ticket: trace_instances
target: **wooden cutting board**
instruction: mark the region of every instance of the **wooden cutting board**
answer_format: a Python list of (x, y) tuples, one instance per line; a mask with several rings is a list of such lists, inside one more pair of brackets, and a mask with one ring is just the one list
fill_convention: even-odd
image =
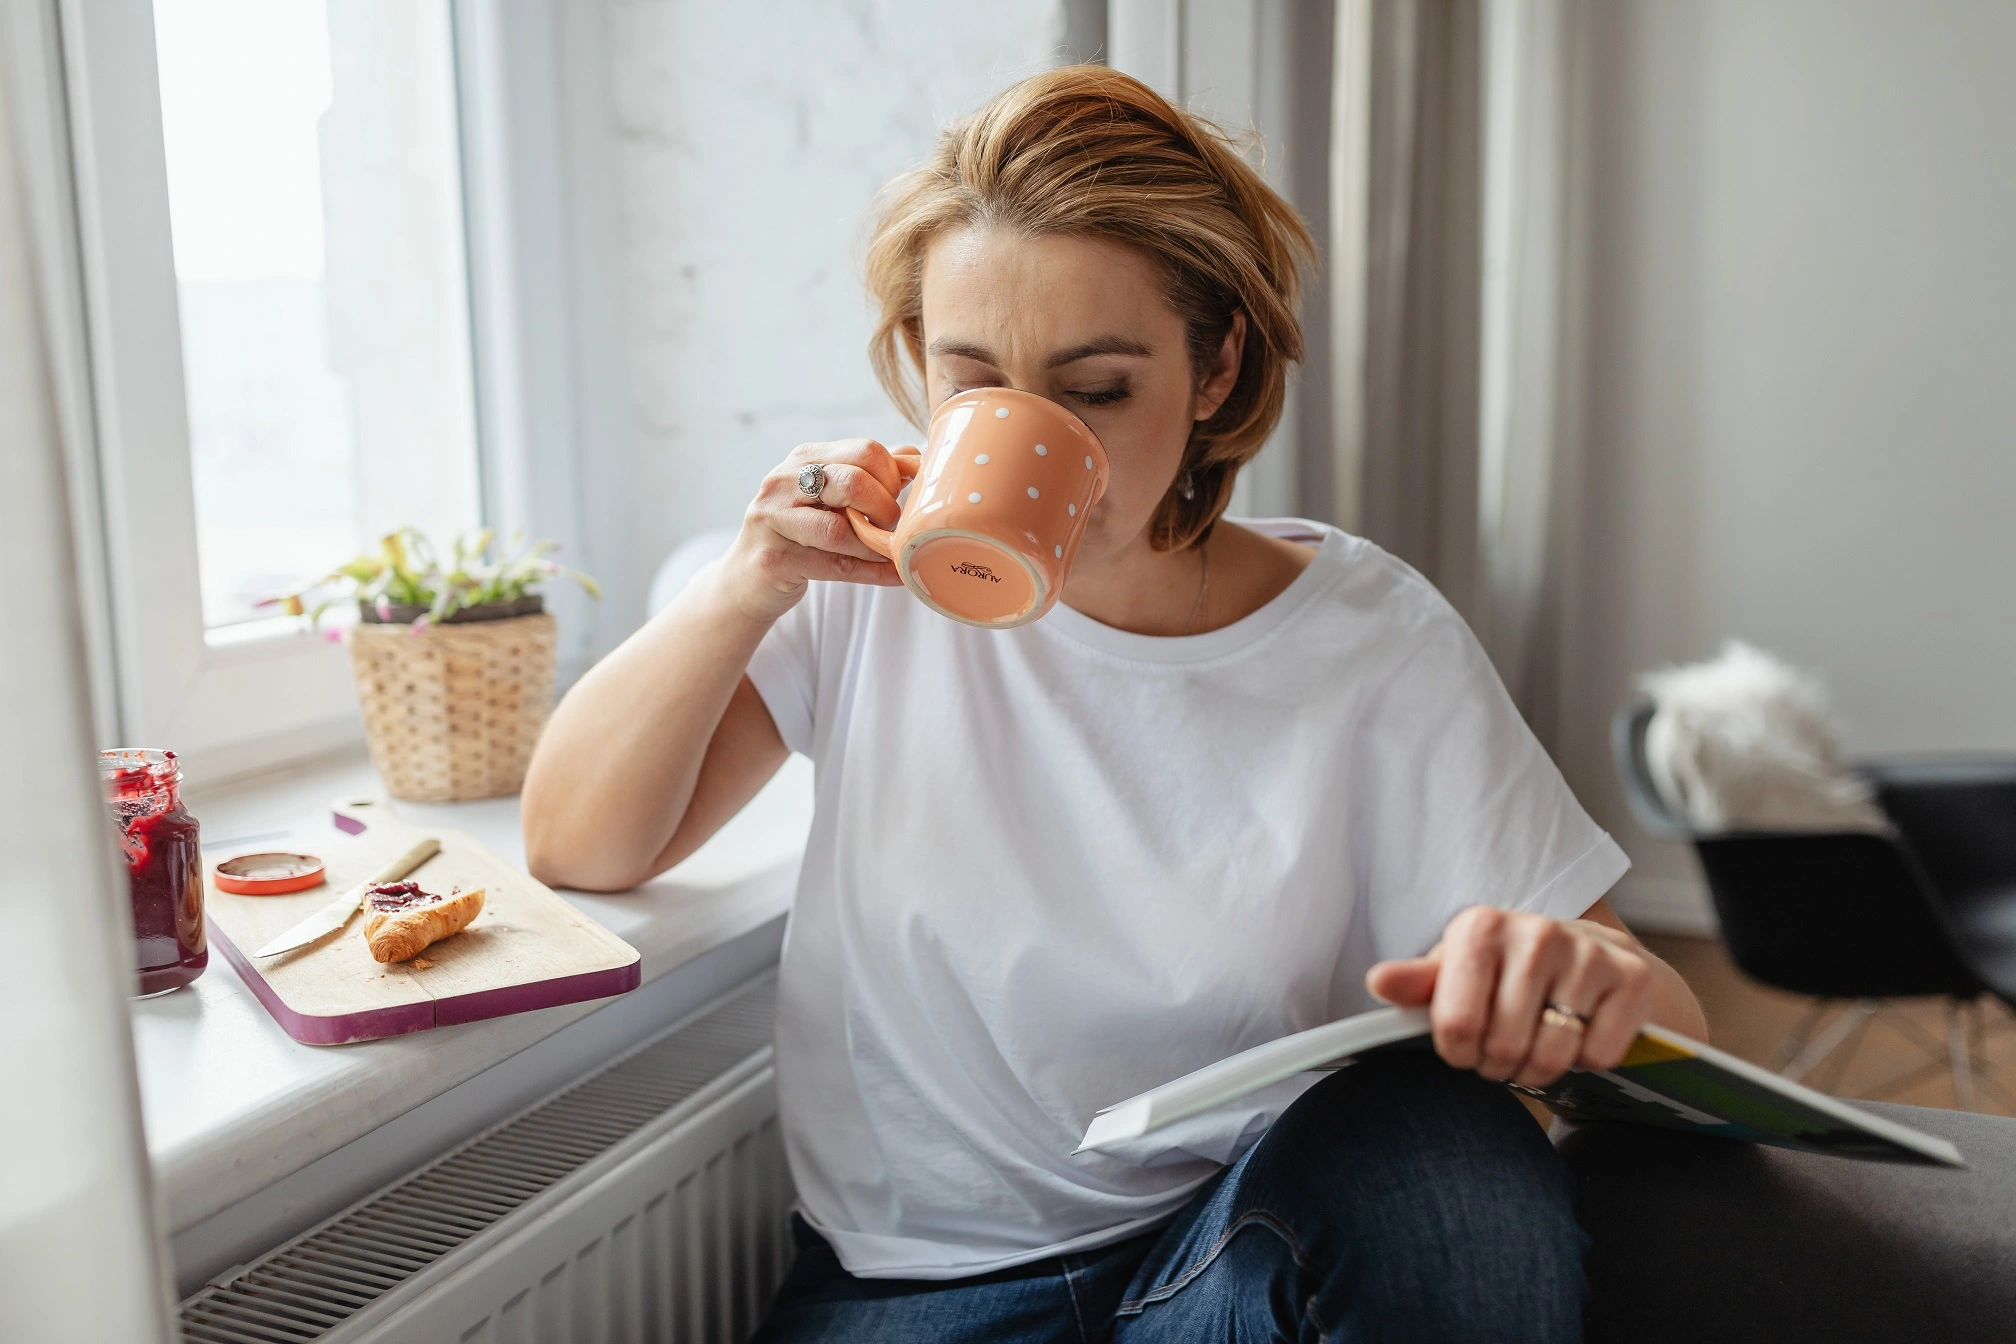
[[(625, 993), (640, 984), (639, 953), (528, 875), (496, 858), (464, 833), (404, 826), (376, 807), (335, 818), (340, 828), (260, 845), (258, 849), (302, 849), (324, 858), (328, 880), (324, 885), (279, 896), (242, 896), (217, 890), (213, 865), (229, 853), (205, 854), (206, 909), (210, 939), (289, 1035), (300, 1042), (321, 1045), (356, 1042)], [(430, 947), (421, 955), (430, 965), (377, 963), (365, 943), (361, 912), (341, 931), (303, 948), (254, 962), (249, 955), (379, 869), (428, 834), (440, 839), (442, 850), (411, 875), (428, 891), (485, 888), (484, 909), (465, 930)]]

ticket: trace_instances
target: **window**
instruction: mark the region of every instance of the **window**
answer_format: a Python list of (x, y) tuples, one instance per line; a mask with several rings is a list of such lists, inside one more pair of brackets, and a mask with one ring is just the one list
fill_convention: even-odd
[[(620, 393), (610, 341), (617, 293), (608, 264), (569, 240), (615, 236), (598, 136), (607, 123), (597, 8), (549, 0), (26, 0), (1, 6), (0, 74), (22, 115), (23, 170), (31, 178), (57, 404), (64, 429), (99, 737), (104, 744), (173, 747), (197, 780), (264, 768), (362, 739), (346, 650), (254, 604), (322, 572), (400, 524), (443, 536), (482, 523), (556, 539), (583, 569), (619, 552), (625, 514), (614, 505), (590, 528), (578, 485), (585, 471), (621, 480)], [(562, 618), (562, 677), (591, 659), (600, 626), (585, 597), (548, 594)]]
[(483, 516), (459, 72), (465, 74), (449, 0), (97, 0), (34, 7), (60, 22), (60, 42), (48, 40), (48, 132), (75, 207), (51, 292), (74, 307), (75, 353), (58, 352), (59, 398), (82, 408), (77, 436), (91, 447), (78, 471), (103, 581), (101, 678), (118, 688), (100, 735), (180, 751), (199, 777), (213, 778), (309, 755), (361, 736), (345, 650), (256, 604), (326, 571), (402, 523), (443, 536), (474, 526)]
[(261, 617), (258, 602), (333, 568), (378, 535), (409, 522), (440, 536), (475, 525), (478, 493), (451, 31), (445, 3), (328, 4), (323, 0), (153, 0), (153, 11), (204, 626), (210, 632)]

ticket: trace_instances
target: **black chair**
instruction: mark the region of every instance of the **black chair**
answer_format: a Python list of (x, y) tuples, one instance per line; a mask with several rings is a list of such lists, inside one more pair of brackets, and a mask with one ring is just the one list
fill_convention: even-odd
[[(1949, 1000), (1947, 1041), (1932, 1041), (1908, 1015), (1892, 1014), (1886, 1020), (1952, 1070), (1958, 1104), (1969, 1107), (1981, 1058), (1983, 995), (2016, 1005), (2016, 765), (1990, 762), (1897, 764), (1866, 768), (1898, 833), (1697, 833), (1668, 808), (1653, 785), (1644, 750), (1653, 706), (1628, 706), (1613, 720), (1613, 749), (1627, 803), (1640, 826), (1657, 837), (1690, 841), (1700, 862), (1733, 961), (1756, 981), (1821, 1000), (1782, 1046), (1775, 1064), (1787, 1077), (1803, 1077), (1868, 1026), (1888, 999), (1937, 995)], [(1878, 1093), (1902, 1086), (1926, 1072), (1917, 1067), (1872, 1088)], [(1853, 1003), (1822, 1031), (1814, 1032), (1842, 999)]]
[(2016, 763), (1991, 761), (1925, 762), (1875, 763), (1864, 770), (1875, 786), (1880, 805), (1918, 858), (1941, 899), (1963, 957), (1998, 997), (2016, 1003)]

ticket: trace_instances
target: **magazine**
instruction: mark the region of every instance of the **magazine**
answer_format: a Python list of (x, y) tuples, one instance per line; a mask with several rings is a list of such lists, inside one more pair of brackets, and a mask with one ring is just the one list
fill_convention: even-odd
[[(1572, 1121), (1619, 1120), (1818, 1153), (1882, 1161), (1965, 1167), (1964, 1159), (1951, 1143), (1849, 1105), (1669, 1030), (1647, 1025), (1617, 1069), (1599, 1071), (1573, 1070), (1545, 1089), (1514, 1087)], [(1430, 1018), (1424, 1008), (1385, 1008), (1336, 1021), (1257, 1046), (1100, 1111), (1076, 1151), (1096, 1151), (1128, 1142), (1186, 1118), (1233, 1102), (1259, 1089), (1309, 1071), (1347, 1066), (1353, 1057), (1377, 1049), (1427, 1045)]]

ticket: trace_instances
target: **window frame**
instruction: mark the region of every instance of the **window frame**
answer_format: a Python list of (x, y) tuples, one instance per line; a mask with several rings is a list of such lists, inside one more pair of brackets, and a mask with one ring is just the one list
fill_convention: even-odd
[[(286, 618), (206, 631), (203, 621), (186, 395), (151, 0), (38, 0), (17, 10), (14, 65), (24, 69), (43, 197), (64, 207), (46, 228), (44, 299), (55, 329), (67, 336), (54, 370), (71, 450), (70, 480), (101, 742), (175, 748), (192, 776), (213, 782), (322, 756), (363, 739), (346, 649)], [(557, 68), (542, 50), (559, 17), (544, 0), (517, 6), (490, 0), (444, 0), (452, 28), (480, 513), (491, 526), (558, 538), (579, 566), (593, 564), (578, 497), (568, 218), (551, 203), (565, 199)], [(558, 590), (548, 596), (576, 632), (562, 658), (578, 671), (595, 643), (593, 614)]]
[(630, 536), (631, 489), (614, 152), (603, 7), (557, 0), (451, 0), (455, 46), (483, 515), (502, 535), (516, 531), (560, 542), (565, 562), (600, 578), (605, 600), (594, 603), (571, 584), (547, 585), (542, 593), (559, 626), (559, 683), (564, 689), (633, 627), (623, 616), (643, 608), (643, 588), (624, 571)]

